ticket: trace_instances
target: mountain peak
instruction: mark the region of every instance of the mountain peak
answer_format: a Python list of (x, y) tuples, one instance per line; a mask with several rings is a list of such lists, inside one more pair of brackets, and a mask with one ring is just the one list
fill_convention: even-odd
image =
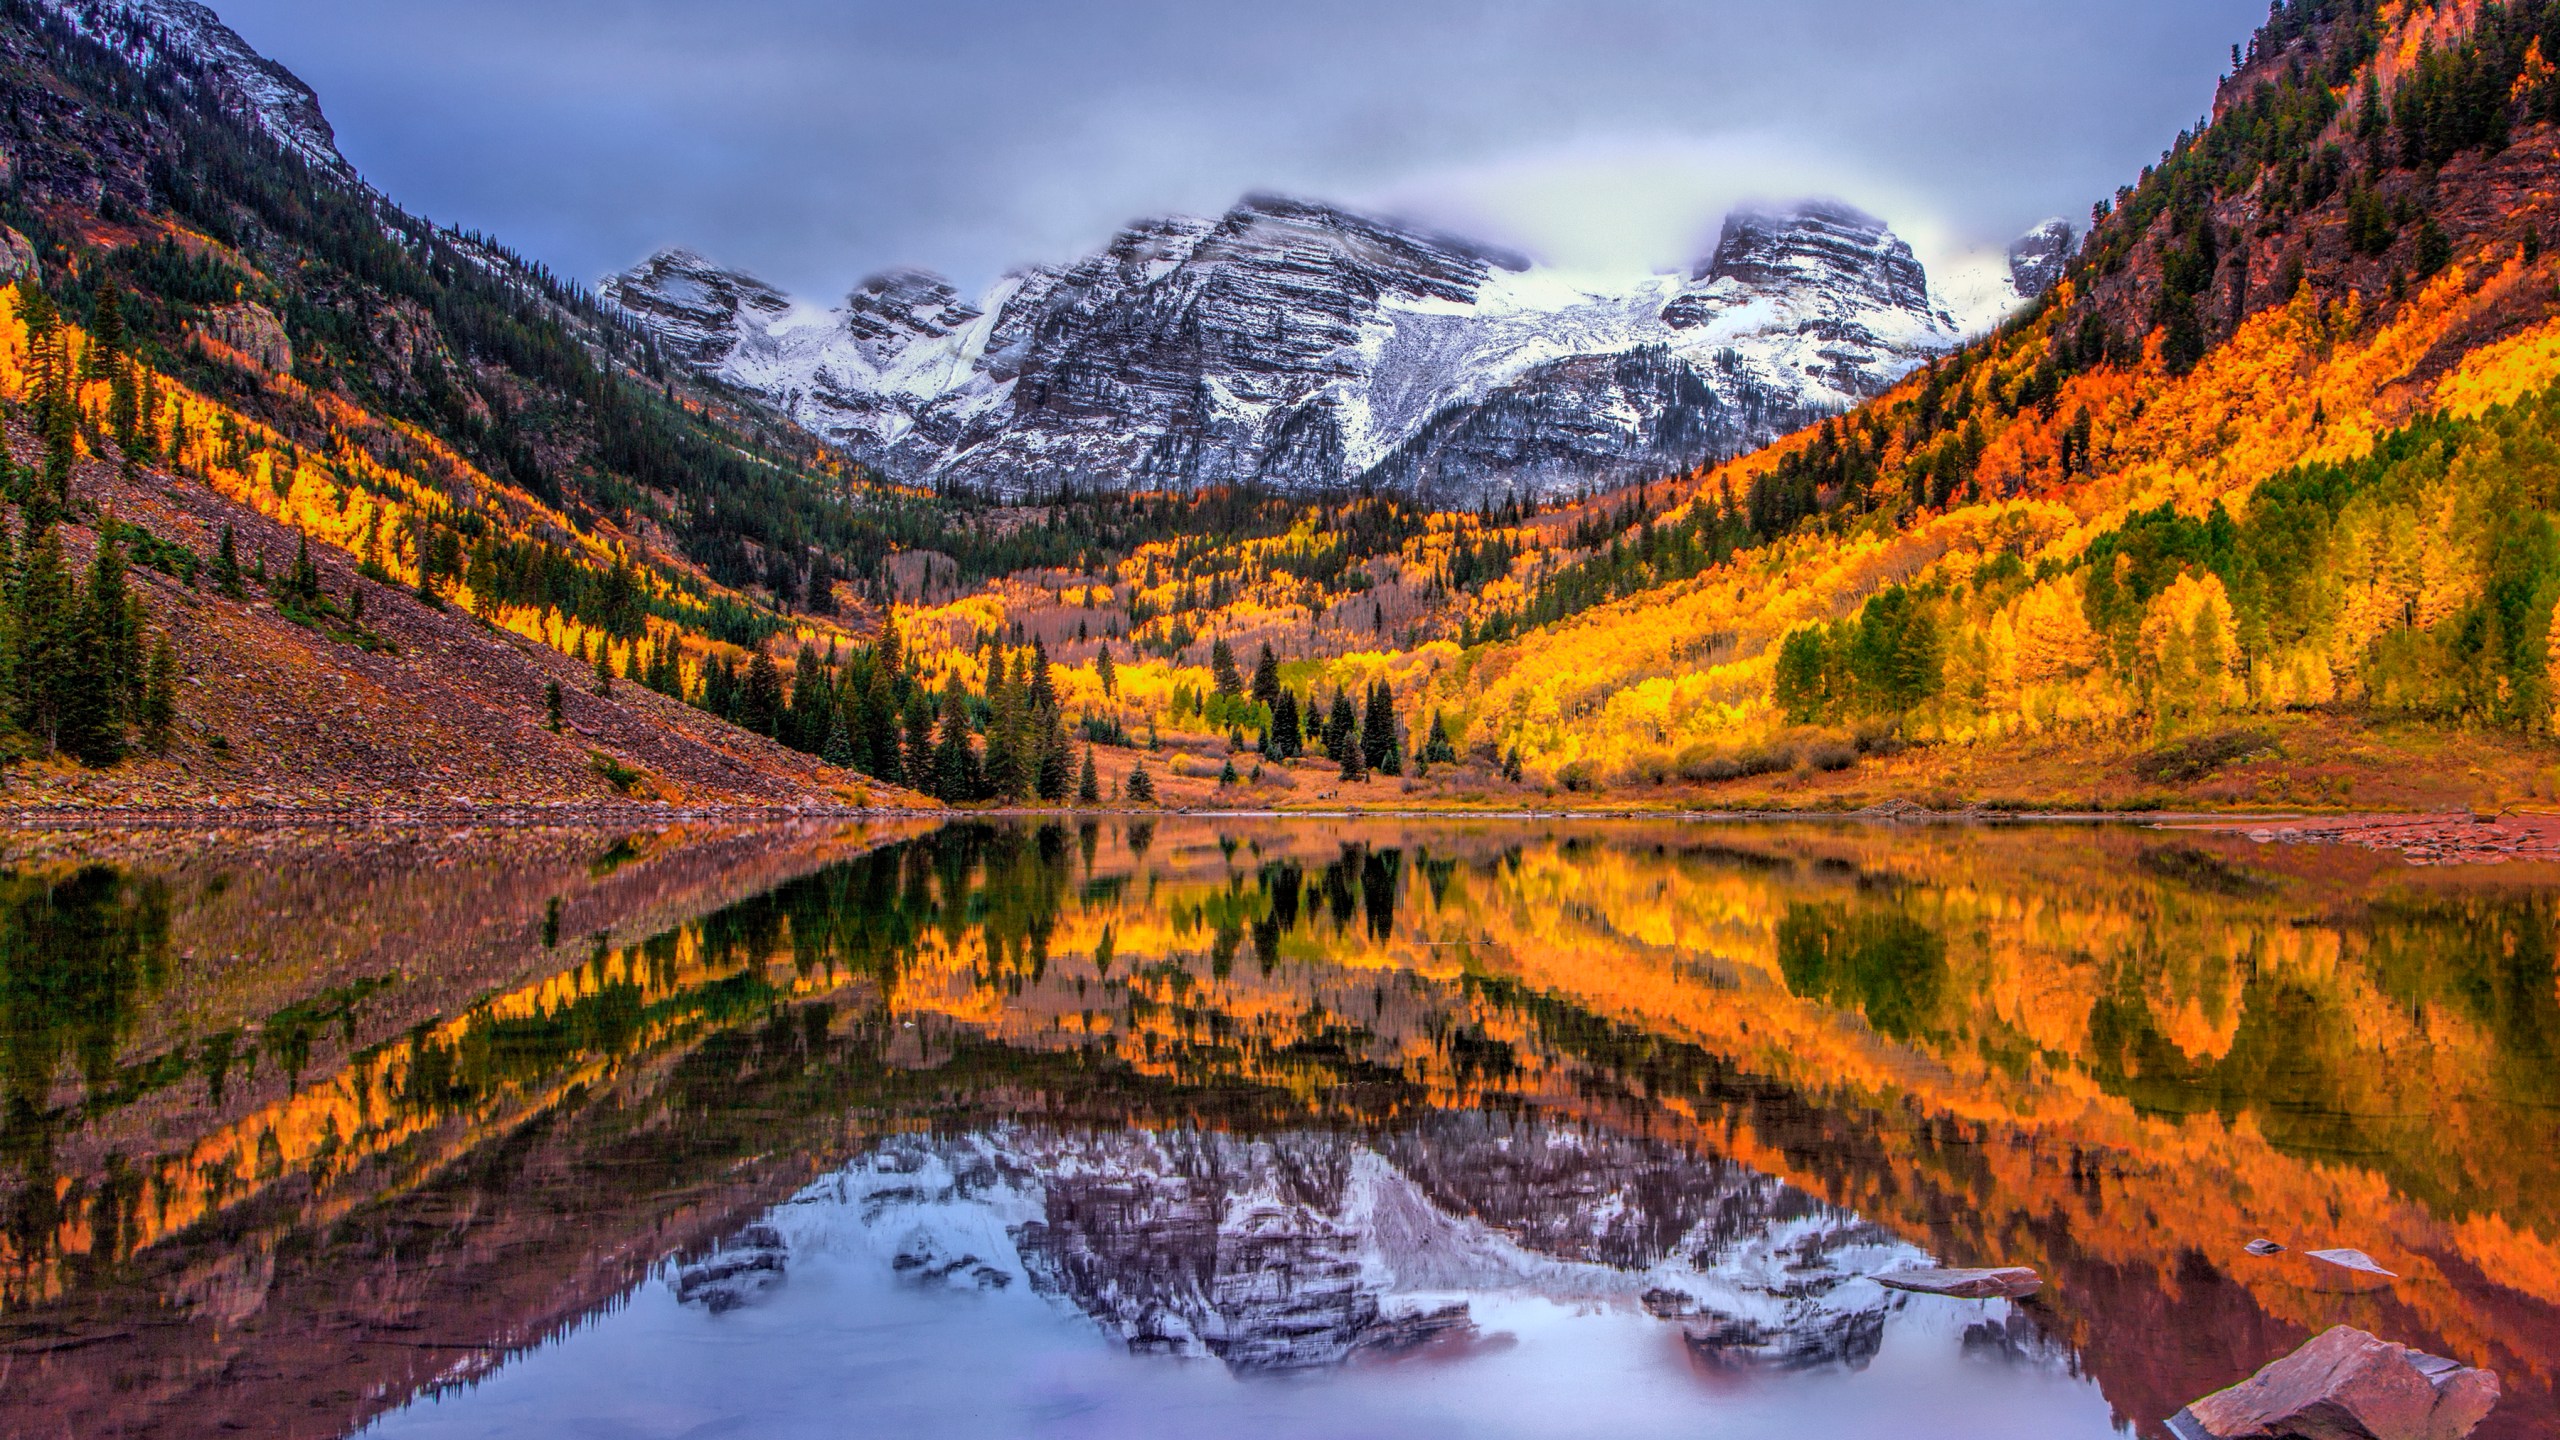
[(1800, 285), (1808, 277), (1854, 274), (1875, 276), (1899, 303), (1927, 309), (1927, 279), (1909, 246), (1881, 219), (1835, 199), (1809, 199), (1781, 207), (1753, 206), (1739, 208), (1726, 218), (1715, 253), (1692, 271), (1692, 281), (1732, 280), (1753, 291)]
[(1019, 495), (1033, 478), (1117, 488), (1181, 488), (1246, 483), (1314, 490), (1371, 482), (1475, 502), (1492, 493), (1557, 493), (1675, 470), (1754, 446), (1879, 390), (1959, 338), (1910, 248), (1883, 221), (1836, 200), (1738, 212), (1695, 282), (1654, 275), (1595, 290), (1493, 247), (1316, 200), (1256, 192), (1212, 220), (1175, 216), (1132, 222), (1084, 260), (1015, 271), (974, 305), (935, 273), (905, 268), (873, 275), (828, 313), (683, 251), (665, 252), (602, 288), (691, 364), (768, 397), (804, 426), (892, 476)]
[(672, 246), (659, 250), (638, 265), (601, 281), (596, 292), (604, 302), (619, 307), (653, 332), (670, 353), (695, 366), (717, 366), (727, 360), (738, 341), (741, 317), (752, 311), (769, 321), (790, 311), (793, 303), (780, 290), (749, 274), (722, 266), (688, 247)]
[(848, 295), (844, 312), (845, 328), (859, 340), (876, 340), (930, 338), (950, 334), (982, 316), (983, 311), (963, 298), (951, 282), (939, 274), (916, 268), (896, 268), (868, 277)]
[(2078, 234), (2071, 224), (2057, 217), (2045, 220), (2011, 243), (2006, 252), (2013, 286), (2021, 298), (2033, 300), (2050, 290), (2061, 278), (2078, 246)]
[(346, 177), (354, 172), (336, 147), (334, 132), (311, 88), (284, 66), (260, 54), (207, 7), (193, 0), (43, 0), (44, 4), (76, 32), (116, 52), (144, 71), (174, 61), (200, 70), (220, 107), (265, 133), (309, 165)]

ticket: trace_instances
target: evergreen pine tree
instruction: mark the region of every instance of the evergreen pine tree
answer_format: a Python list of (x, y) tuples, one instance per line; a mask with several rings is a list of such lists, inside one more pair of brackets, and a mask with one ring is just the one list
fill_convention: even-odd
[(1004, 803), (1017, 800), (1028, 793), (1031, 770), (1021, 747), (1024, 731), (1019, 695), (1006, 654), (996, 648), (988, 672), (985, 697), (988, 705), (982, 775), (991, 798)]
[(102, 273), (93, 291), (93, 319), (90, 328), (91, 343), (84, 358), (83, 378), (90, 381), (113, 376), (126, 347), (126, 334), (118, 292), (111, 277)]
[(1239, 783), (1239, 776), (1232, 757), (1225, 761), (1217, 778), (1217, 784), (1222, 788), (1231, 787)]
[(1096, 676), (1102, 692), (1107, 696), (1116, 697), (1116, 671), (1108, 643), (1098, 649), (1094, 665)]
[[(892, 783), (905, 783), (907, 772), (891, 670), (882, 658), (874, 660), (857, 714), (862, 732), (855, 738), (860, 766), (872, 775)], [(884, 634), (884, 646), (894, 636)]]
[(77, 419), (61, 323), (49, 297), (39, 286), (20, 286), (21, 319), (28, 331), (28, 366), (31, 372), (31, 426), (44, 453), (41, 469), (24, 494), (25, 522), (31, 532), (51, 526), (67, 497), (76, 448)]
[(564, 693), (560, 683), (555, 677), (546, 683), (544, 698), (547, 726), (554, 733), (562, 733), (564, 726)]
[(933, 764), (932, 793), (943, 800), (954, 803), (978, 799), (980, 780), (978, 757), (969, 726), (966, 698), (957, 675), (947, 678), (941, 699)]
[(1089, 744), (1085, 750), (1077, 784), (1075, 802), (1078, 806), (1091, 807), (1099, 804), (1101, 797), (1097, 769), (1091, 748)]
[(1371, 688), (1363, 718), (1360, 744), (1365, 765), (1370, 769), (1384, 775), (1401, 774), (1402, 746), (1398, 735), (1391, 688), (1381, 679)]
[(1157, 798), (1155, 786), (1143, 762), (1139, 762), (1132, 770), (1127, 780), (1126, 797), (1132, 804), (1154, 804)]
[(820, 756), (827, 764), (844, 769), (859, 769), (856, 741), (858, 727), (854, 715), (839, 706), (831, 712), (827, 734), (820, 751)]
[(101, 522), (84, 600), (88, 623), (98, 643), (92, 658), (109, 698), (109, 723), (117, 728), (120, 742), (122, 725), (136, 712), (145, 681), (147, 616), (130, 586), (128, 565), (120, 538), (121, 527), (110, 512)]
[(904, 703), (905, 759), (904, 783), (909, 788), (927, 796), (936, 794), (937, 758), (933, 732), (936, 706), (921, 684), (910, 689)]
[(1346, 689), (1336, 692), (1324, 728), (1324, 740), (1327, 758), (1342, 766), (1346, 775), (1351, 775), (1356, 767), (1365, 770), (1365, 765), (1360, 765), (1359, 720)]
[(111, 535), (102, 535), (84, 592), (69, 622), (69, 645), (56, 714), (56, 740), (61, 749), (93, 768), (111, 765), (122, 756), (124, 746), (125, 668), (131, 661), (122, 636), (129, 617), (121, 555)]
[(874, 671), (895, 678), (905, 665), (901, 638), (893, 619), (884, 622), (881, 633), (874, 647)]
[(611, 663), (609, 642), (598, 640), (594, 662), (592, 682), (593, 693), (600, 697), (611, 697), (614, 675)]
[(796, 660), (787, 713), (778, 726), (785, 743), (809, 754), (823, 750), (832, 721), (833, 678), (813, 645), (804, 643)]
[(316, 566), (311, 558), (307, 533), (299, 533), (297, 537), (297, 552), (287, 578), (280, 591), (280, 597), (305, 607), (316, 604), (320, 593), (320, 581)]
[(1454, 764), (1458, 758), (1442, 712), (1436, 708), (1430, 714), (1421, 757), (1427, 763)]
[(739, 688), (737, 725), (770, 738), (777, 734), (783, 718), (786, 699), (778, 667), (768, 652), (760, 645), (753, 654)]
[(174, 648), (167, 634), (163, 632), (156, 636), (151, 650), (139, 718), (145, 745), (155, 754), (166, 753), (175, 716), (177, 664)]
[(13, 706), (17, 722), (49, 754), (60, 747), (64, 699), (77, 658), (78, 607), (64, 563), (59, 534), (49, 527), (39, 528), (32, 518), (12, 596), (14, 642)]
[(1303, 752), (1303, 741), (1295, 697), (1283, 688), (1272, 703), (1272, 724), (1264, 738), (1263, 751), (1269, 759), (1286, 761)]
[(241, 569), (237, 559), (235, 534), (232, 525), (226, 521), (222, 528), (211, 572), (218, 593), (235, 600), (246, 598), (246, 590)]
[(1276, 656), (1270, 644), (1266, 641), (1261, 647), (1254, 672), (1250, 693), (1253, 700), (1276, 711), (1282, 695), (1282, 690)]
[(1211, 667), (1214, 693), (1225, 696), (1234, 696), (1242, 693), (1243, 685), (1231, 647), (1222, 637), (1214, 641), (1211, 656)]
[(1053, 802), (1066, 801), (1075, 776), (1073, 751), (1044, 644), (1034, 640), (1030, 689), (1031, 727), (1036, 776), (1035, 789), (1041, 799)]

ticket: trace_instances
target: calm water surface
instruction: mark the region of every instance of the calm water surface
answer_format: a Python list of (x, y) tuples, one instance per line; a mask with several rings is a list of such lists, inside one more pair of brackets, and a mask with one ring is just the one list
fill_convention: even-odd
[[(2412, 869), (2389, 856), (2150, 830), (1165, 819), (1163, 823), (534, 833), (18, 835), (0, 843), (0, 1432), (13, 1436), (832, 1437), (2157, 1436), (2163, 1417), (2340, 1321), (2499, 1370), (2509, 1395), (2482, 1435), (2560, 1434), (2560, 871)], [(1871, 1277), (1929, 1263), (2034, 1265), (2047, 1288), (2017, 1304), (1910, 1297)], [(2242, 1248), (2254, 1237), (2365, 1249), (2402, 1278), (2386, 1284)]]

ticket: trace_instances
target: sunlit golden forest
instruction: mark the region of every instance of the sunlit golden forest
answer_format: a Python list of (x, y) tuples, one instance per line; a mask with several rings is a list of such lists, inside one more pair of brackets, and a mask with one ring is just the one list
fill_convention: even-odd
[[(214, 640), (227, 606), (263, 607), (313, 645), (398, 661), (388, 616), (424, 607), (507, 639), (528, 669), (483, 703), (552, 734), (586, 783), (646, 798), (711, 792), (585, 718), (654, 695), (780, 743), (729, 751), (752, 769), (797, 751), (844, 797), (914, 793), (953, 803), (1493, 803), (1562, 796), (1715, 803), (2282, 801), (2291, 804), (2519, 803), (2560, 794), (2549, 752), (2558, 690), (2560, 255), (2547, 255), (2560, 7), (2297, 1), (2277, 6), (2200, 124), (2107, 202), (2062, 283), (2011, 321), (1856, 410), (1734, 461), (1603, 495), (1438, 512), (1390, 495), (1080, 495), (1025, 476), (1019, 504), (903, 490), (728, 402), (686, 390), (587, 296), (469, 236), (396, 224), (357, 245), (331, 229), (367, 203), (295, 175), (329, 203), (298, 208), (228, 131), (196, 136), (192, 171), (151, 182), (164, 208), (11, 209), (39, 264), (0, 294), (0, 391), (18, 420), (16, 549), (36, 558), (56, 514), (70, 531), (59, 584), (18, 601), (11, 752), (172, 779), (239, 754)], [(150, 582), (132, 607), (78, 576), (103, 548)], [(345, 285), (393, 297), (369, 328), (347, 320)]]

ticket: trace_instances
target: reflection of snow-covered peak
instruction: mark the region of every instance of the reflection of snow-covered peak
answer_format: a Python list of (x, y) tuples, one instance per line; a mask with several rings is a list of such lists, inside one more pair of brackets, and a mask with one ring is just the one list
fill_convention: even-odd
[[(962, 1137), (900, 1137), (811, 1186), (737, 1240), (670, 1277), (679, 1296), (718, 1308), (755, 1301), (784, 1270), (827, 1255), (928, 1291), (1031, 1292), (1071, 1308), (1134, 1352), (1213, 1357), (1237, 1373), (1293, 1372), (1475, 1341), (1480, 1312), (1526, 1299), (1652, 1315), (1678, 1326), (1696, 1362), (1717, 1370), (1863, 1367), (1916, 1307), (1867, 1278), (1927, 1257), (1863, 1219), (1735, 1163), (1617, 1136), (1478, 1116), (1441, 1116), (1379, 1138), (1303, 1132), (1252, 1139), (1189, 1131), (1064, 1132), (1010, 1127)], [(1932, 1342), (2058, 1365), (2056, 1354), (1994, 1304), (1965, 1310), (1979, 1337), (1956, 1327)]]
[(1305, 201), (1256, 195), (1215, 221), (1174, 218), (1135, 223), (1083, 261), (1017, 272), (972, 306), (935, 277), (904, 271), (868, 283), (841, 309), (819, 311), (727, 271), (712, 311), (664, 292), (662, 256), (602, 286), (687, 364), (768, 398), (806, 427), (901, 479), (963, 482), (1011, 494), (1064, 482), (1119, 490), (1241, 483), (1320, 489), (1363, 481), (1464, 502), (1506, 492), (1551, 492), (1654, 475), (1746, 449), (1868, 397), (2020, 303), (2016, 286), (1942, 296), (1903, 240), (1875, 218), (1827, 201), (1736, 216), (1690, 276), (1574, 277), (1459, 240)]

